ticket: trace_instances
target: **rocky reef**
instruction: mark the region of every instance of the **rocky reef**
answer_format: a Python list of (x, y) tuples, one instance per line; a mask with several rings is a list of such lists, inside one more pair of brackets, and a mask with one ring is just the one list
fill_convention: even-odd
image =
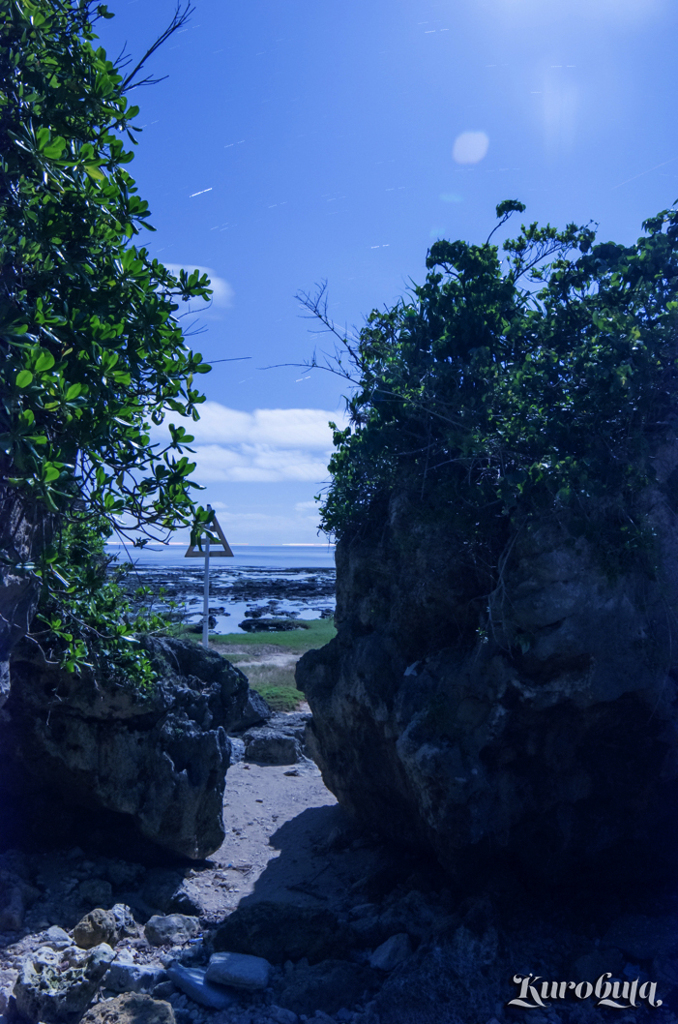
[(415, 496), (394, 492), (381, 530), (341, 541), (337, 548), (337, 637), (322, 650), (308, 652), (297, 666), (297, 682), (314, 712), (307, 742), (329, 788), (355, 816), (388, 837), (433, 850), (450, 874), (462, 878), (499, 865), (546, 884), (584, 873), (614, 886), (624, 874), (675, 871), (675, 801), (678, 795), (677, 692), (678, 526), (666, 497), (678, 463), (675, 447), (655, 459), (656, 482), (641, 498), (649, 543), (647, 557), (606, 550), (602, 540), (576, 530), (566, 514), (505, 531), (493, 568), (456, 528), (446, 508), (422, 507)]
[(11, 693), (3, 709), (0, 727), (0, 809), (4, 847), (31, 837), (56, 843), (80, 838), (111, 848), (132, 850), (144, 843), (172, 855), (200, 860), (219, 848), (224, 838), (222, 811), (225, 775), (230, 762), (230, 741), (225, 733), (239, 725), (248, 697), (247, 677), (219, 655), (184, 640), (147, 638), (143, 641), (160, 679), (148, 694), (128, 683), (97, 678), (92, 674), (68, 674), (47, 663), (38, 646), (25, 639), (15, 648), (11, 663)]

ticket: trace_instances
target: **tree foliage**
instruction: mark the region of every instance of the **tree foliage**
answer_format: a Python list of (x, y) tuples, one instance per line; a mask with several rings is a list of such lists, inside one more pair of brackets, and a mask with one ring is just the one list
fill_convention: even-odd
[[(330, 464), (333, 480), (322, 506), (323, 528), (342, 538), (380, 524), (388, 497), (396, 487), (430, 500), (468, 533), (479, 535), (498, 524), (566, 510), (586, 528), (598, 529), (603, 516), (610, 543), (626, 550), (638, 544), (644, 528), (633, 501), (653, 475), (652, 456), (662, 442), (675, 439), (678, 407), (678, 212), (671, 208), (646, 221), (636, 245), (597, 243), (592, 227), (523, 226), (518, 238), (505, 242), (503, 262), (496, 245), (437, 241), (428, 253), (426, 282), (390, 309), (372, 311), (357, 340), (343, 338), (351, 368), (336, 367), (357, 384), (349, 404), (350, 426), (333, 434), (336, 448)], [(524, 205), (509, 200), (496, 208), (501, 221)], [(331, 327), (321, 304), (311, 301), (308, 305)]]
[[(135, 241), (142, 228), (150, 228), (148, 204), (141, 199), (127, 167), (133, 155), (126, 143), (135, 143), (137, 109), (127, 101), (130, 82), (95, 43), (94, 21), (111, 16), (105, 6), (88, 0), (0, 0), (0, 467), (5, 485), (18, 489), (39, 520), (52, 517), (58, 539), (61, 527), (80, 520), (97, 533), (174, 528), (210, 518), (192, 499), (190, 474), (194, 466), (183, 450), (192, 440), (183, 427), (171, 427), (171, 444), (163, 450), (150, 443), (149, 424), (160, 424), (168, 411), (198, 419), (198, 406), (204, 400), (193, 379), (211, 368), (188, 347), (176, 313), (181, 299), (210, 296), (209, 279), (196, 272), (174, 276)], [(74, 594), (65, 542), (47, 551), (40, 571), (53, 596)]]

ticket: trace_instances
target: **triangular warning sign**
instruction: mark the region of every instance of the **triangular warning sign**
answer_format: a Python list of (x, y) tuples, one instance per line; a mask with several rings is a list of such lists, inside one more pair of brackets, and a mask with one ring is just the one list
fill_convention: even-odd
[[(218, 541), (211, 540), (209, 550), (210, 558), (215, 557), (234, 557), (233, 553), (220, 525), (215, 516), (208, 528), (211, 533), (216, 533), (219, 539)], [(188, 557), (205, 558), (206, 553), (205, 548), (201, 550), (191, 543), (184, 557)]]

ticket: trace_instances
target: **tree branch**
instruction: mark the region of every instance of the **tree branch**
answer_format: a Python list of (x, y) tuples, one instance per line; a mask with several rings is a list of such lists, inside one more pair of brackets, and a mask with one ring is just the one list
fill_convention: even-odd
[[(177, 0), (177, 6), (174, 14), (168, 26), (145, 53), (129, 75), (125, 78), (121, 86), (121, 93), (126, 93), (132, 89), (144, 85), (157, 84), (169, 76), (166, 75), (156, 79), (151, 76), (135, 82), (134, 79), (144, 67), (146, 62), (158, 48), (186, 23), (195, 10), (190, 4), (190, 0), (186, 0), (185, 6), (182, 10), (182, 0)], [(121, 66), (126, 66), (127, 61)]]

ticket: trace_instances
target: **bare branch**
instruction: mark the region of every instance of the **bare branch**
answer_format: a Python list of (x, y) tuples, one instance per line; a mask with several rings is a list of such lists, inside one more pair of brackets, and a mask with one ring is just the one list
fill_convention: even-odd
[[(190, 0), (186, 0), (185, 5), (182, 10), (182, 0), (177, 0), (177, 6), (171, 21), (167, 27), (146, 52), (131, 72), (124, 80), (121, 87), (121, 92), (124, 93), (142, 85), (156, 84), (168, 77), (167, 75), (157, 78), (149, 77), (135, 82), (134, 79), (143, 68), (146, 62), (158, 48), (186, 23), (195, 10), (190, 4)], [(122, 67), (127, 64), (127, 59)]]

